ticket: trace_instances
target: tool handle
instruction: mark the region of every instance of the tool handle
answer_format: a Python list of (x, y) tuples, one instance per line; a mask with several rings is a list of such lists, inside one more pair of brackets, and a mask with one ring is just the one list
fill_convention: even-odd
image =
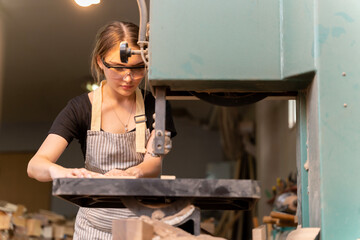
[(271, 217), (276, 218), (283, 220), (294, 221), (295, 219), (295, 215), (293, 215), (285, 213), (280, 212), (272, 211), (270, 214)]

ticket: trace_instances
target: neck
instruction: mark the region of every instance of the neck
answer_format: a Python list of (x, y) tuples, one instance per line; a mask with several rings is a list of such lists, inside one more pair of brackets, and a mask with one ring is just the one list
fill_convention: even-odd
[(120, 94), (116, 91), (107, 85), (106, 84), (103, 88), (103, 92), (106, 97), (112, 102), (113, 101), (118, 104), (124, 104), (133, 102), (135, 99), (136, 92), (135, 94), (135, 92), (128, 96), (125, 96)]

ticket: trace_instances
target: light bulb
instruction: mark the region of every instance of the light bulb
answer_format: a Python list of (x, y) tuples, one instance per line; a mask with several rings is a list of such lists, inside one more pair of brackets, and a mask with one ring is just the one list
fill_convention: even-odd
[(74, 0), (79, 6), (83, 7), (87, 7), (93, 4), (97, 4), (100, 3), (100, 0)]

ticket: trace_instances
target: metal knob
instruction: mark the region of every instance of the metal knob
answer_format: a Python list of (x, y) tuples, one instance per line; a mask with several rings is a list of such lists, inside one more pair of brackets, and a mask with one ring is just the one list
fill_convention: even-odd
[(120, 44), (120, 58), (121, 62), (126, 63), (128, 62), (128, 58), (131, 57), (131, 48), (128, 47), (128, 43), (126, 41), (122, 41)]

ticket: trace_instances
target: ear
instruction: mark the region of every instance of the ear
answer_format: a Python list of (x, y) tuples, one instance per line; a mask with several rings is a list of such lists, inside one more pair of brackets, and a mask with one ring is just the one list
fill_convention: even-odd
[(97, 56), (96, 60), (97, 58), (97, 63), (99, 67), (103, 70), (104, 70), (104, 66), (101, 60), (100, 56)]

